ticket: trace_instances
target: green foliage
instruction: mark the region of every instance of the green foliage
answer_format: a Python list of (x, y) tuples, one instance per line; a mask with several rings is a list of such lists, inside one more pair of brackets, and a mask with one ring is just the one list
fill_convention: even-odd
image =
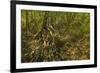
[(88, 13), (69, 12), (62, 12), (46, 11), (42, 11), (26, 10), (22, 10), (21, 13), (21, 24), (22, 22), (21, 29), (22, 27), (21, 34), (22, 39), (21, 41), (22, 45), (21, 49), (22, 48), (21, 56), (22, 62), (36, 62), (51, 61), (55, 61), (72, 60), (82, 60), (89, 59), (90, 57), (90, 38), (90, 14)]

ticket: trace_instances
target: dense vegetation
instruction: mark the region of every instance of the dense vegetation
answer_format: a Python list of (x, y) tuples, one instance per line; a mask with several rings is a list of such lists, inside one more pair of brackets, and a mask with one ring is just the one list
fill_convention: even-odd
[(25, 10), (21, 10), (21, 44), (22, 42), (21, 51), (21, 61), (24, 62), (35, 62), (52, 61), (57, 61), (74, 60), (85, 60), (90, 58), (90, 14), (88, 13), (69, 12), (63, 12), (47, 11), (43, 11)]

